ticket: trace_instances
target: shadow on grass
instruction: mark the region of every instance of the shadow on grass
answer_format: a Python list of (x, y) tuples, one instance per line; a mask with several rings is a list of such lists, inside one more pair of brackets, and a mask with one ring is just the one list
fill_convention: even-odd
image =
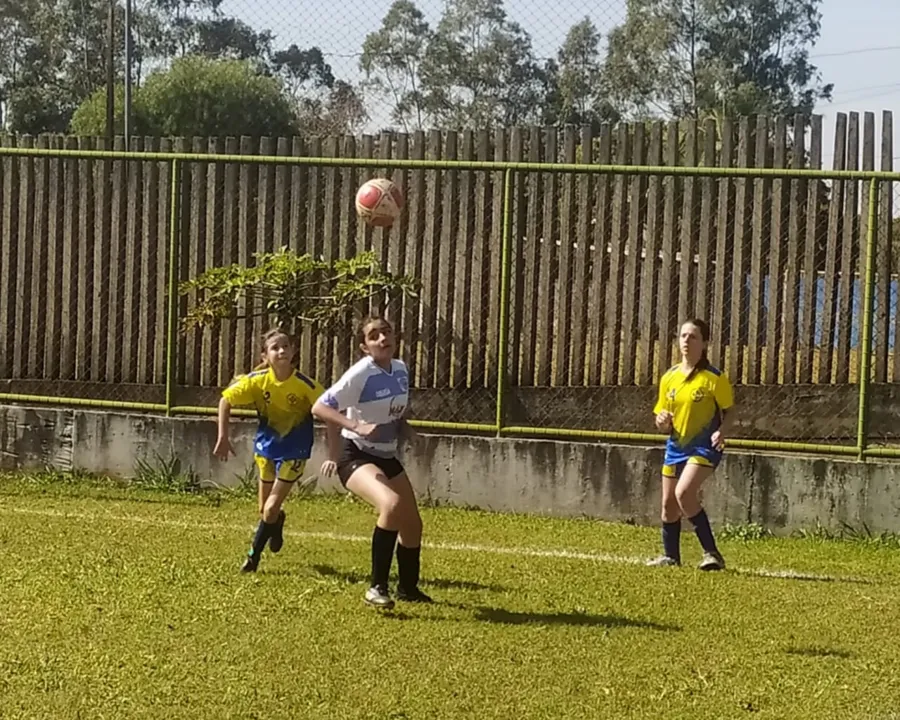
[(790, 571), (738, 569), (727, 571), (738, 575), (778, 580), (809, 582), (869, 585), (879, 585), (879, 581), (867, 578), (823, 575)]
[[(492, 584), (484, 584), (470, 581), (441, 578), (430, 578), (424, 577), (421, 582), (423, 586), (430, 588), (445, 589), (456, 589), (472, 591), (483, 591), (500, 592), (504, 591), (503, 586)], [(323, 577), (335, 579), (351, 584), (361, 584), (369, 582), (369, 575), (356, 571), (343, 571), (328, 565), (317, 564), (312, 566), (313, 570)]]
[(630, 627), (671, 632), (681, 632), (680, 626), (666, 625), (614, 615), (595, 615), (577, 612), (569, 613), (545, 613), (513, 612), (499, 608), (479, 607), (474, 609), (474, 616), (476, 620), (498, 624), (517, 625), (550, 625), (591, 626), (611, 628), (621, 628)]
[(817, 647), (804, 647), (800, 648), (789, 648), (784, 651), (786, 654), (791, 655), (805, 657), (813, 657), (824, 658), (831, 657), (843, 659), (850, 659), (853, 655), (849, 651)]

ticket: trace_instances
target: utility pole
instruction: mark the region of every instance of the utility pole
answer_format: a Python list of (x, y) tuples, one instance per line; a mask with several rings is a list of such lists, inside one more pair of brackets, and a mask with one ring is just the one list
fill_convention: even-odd
[(124, 139), (126, 152), (130, 149), (130, 138), (133, 132), (132, 123), (132, 76), (133, 54), (132, 29), (132, 0), (125, 0), (125, 79), (124, 102)]
[(112, 146), (115, 130), (114, 126), (115, 120), (115, 111), (114, 107), (115, 99), (115, 84), (114, 61), (115, 33), (115, 0), (109, 0), (108, 17), (107, 62), (107, 80), (106, 133), (109, 150)]

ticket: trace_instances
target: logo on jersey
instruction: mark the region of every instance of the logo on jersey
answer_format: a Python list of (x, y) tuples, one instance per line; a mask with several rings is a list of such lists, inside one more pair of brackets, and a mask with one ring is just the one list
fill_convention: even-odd
[(698, 388), (693, 391), (691, 396), (694, 403), (700, 402), (705, 398), (706, 394), (702, 388)]
[(289, 393), (286, 398), (289, 405), (292, 406), (296, 405), (299, 401), (299, 398), (293, 393)]
[(392, 397), (389, 410), (389, 414), (391, 418), (401, 418), (406, 409), (406, 404), (396, 403), (396, 405)]

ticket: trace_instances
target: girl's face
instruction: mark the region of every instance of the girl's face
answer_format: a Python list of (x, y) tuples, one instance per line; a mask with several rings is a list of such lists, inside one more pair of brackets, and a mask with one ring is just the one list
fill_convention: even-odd
[(271, 367), (278, 369), (282, 369), (290, 366), (294, 353), (294, 347), (289, 337), (283, 334), (278, 334), (270, 338), (267, 342), (264, 354), (264, 358)]
[(703, 339), (701, 329), (691, 323), (685, 323), (681, 328), (679, 338), (679, 345), (683, 358), (693, 365), (701, 358), (707, 342)]
[(363, 328), (363, 342), (360, 348), (378, 363), (387, 363), (392, 359), (395, 347), (395, 338), (392, 326), (385, 321), (372, 321)]

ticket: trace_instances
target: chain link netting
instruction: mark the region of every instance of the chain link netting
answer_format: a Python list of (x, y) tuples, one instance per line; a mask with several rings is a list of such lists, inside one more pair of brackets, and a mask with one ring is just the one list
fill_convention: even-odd
[(896, 342), (900, 325), (900, 308), (898, 304), (898, 262), (900, 258), (900, 220), (897, 216), (900, 208), (900, 183), (880, 180), (877, 191), (877, 214), (878, 218), (872, 274), (871, 301), (873, 314), (868, 397), (867, 434), (870, 445), (878, 446), (897, 446), (900, 442), (900, 434), (896, 426), (896, 410), (900, 402), (900, 350)]
[[(255, 253), (287, 248), (330, 261), (370, 249), (388, 271), (417, 279), (419, 294), (386, 304), (375, 298), (357, 313), (382, 312), (398, 326), (401, 356), (409, 366), (418, 420), (485, 426), (494, 425), (501, 376), (505, 427), (653, 433), (651, 412), (660, 375), (678, 359), (675, 337), (679, 320), (698, 315), (711, 324), (710, 359), (732, 379), (740, 412), (735, 436), (757, 440), (856, 446), (861, 366), (870, 366), (867, 424), (872, 442), (892, 445), (898, 319), (894, 238), (897, 183), (881, 182), (877, 189), (870, 356), (861, 354), (871, 181), (740, 177), (721, 178), (619, 173), (513, 172), (507, 215), (504, 171), (183, 161), (176, 212), (177, 267), (170, 279), (171, 161), (6, 157), (0, 158), (0, 322), (9, 340), (0, 347), (2, 393), (165, 405), (170, 281), (182, 282), (227, 263), (252, 264)], [(633, 124), (452, 132), (389, 133), (301, 140), (199, 139), (192, 141), (133, 140), (132, 149), (244, 155), (433, 160), (506, 160), (652, 166), (821, 167), (823, 144), (821, 125), (763, 118), (756, 120)], [(239, 308), (243, 318), (176, 335), (172, 405), (213, 407), (221, 387), (259, 362), (261, 334), (269, 323), (261, 306)], [(352, 326), (303, 324), (298, 366), (327, 386), (360, 355)], [(406, 195), (404, 211), (391, 230), (371, 229), (354, 212), (355, 193), (366, 178), (391, 176)], [(103, 149), (98, 140), (6, 138), (6, 145)], [(501, 296), (503, 237), (509, 229), (509, 294)], [(186, 318), (197, 298), (178, 296), (174, 320)], [(858, 149), (844, 144), (840, 166), (853, 169)], [(509, 317), (506, 348), (500, 348), (501, 316)]]
[[(866, 232), (869, 185), (861, 181), (830, 182), (777, 176), (712, 178), (663, 175), (528, 173), (517, 185), (514, 216), (516, 253), (511, 351), (513, 385), (508, 425), (645, 433), (653, 432), (651, 412), (660, 375), (679, 360), (675, 334), (681, 321), (698, 316), (711, 326), (710, 360), (731, 378), (740, 412), (735, 437), (778, 442), (856, 445), (858, 428), (862, 250)], [(553, 129), (531, 135), (527, 159), (553, 162), (561, 159), (621, 165), (803, 168), (808, 153), (812, 167), (821, 167), (821, 126), (810, 133), (803, 119), (761, 119), (715, 125), (714, 121), (603, 126), (599, 137), (560, 135)]]
[[(377, 297), (356, 307), (342, 320), (300, 323), (299, 369), (328, 386), (361, 356), (356, 322), (370, 312), (392, 320), (399, 336), (398, 356), (408, 364), (416, 419), (447, 423), (493, 425), (496, 406), (501, 218), (494, 210), (502, 207), (503, 174), (455, 170), (304, 166), (190, 162), (184, 169), (180, 280), (187, 280), (212, 267), (233, 263), (252, 266), (255, 254), (287, 249), (327, 261), (347, 258), (371, 250), (383, 268), (395, 275), (413, 277), (419, 285), (416, 295), (385, 300)], [(218, 388), (259, 362), (261, 337), (271, 322), (262, 304), (238, 308), (243, 318), (201, 330), (191, 330), (180, 338), (176, 405), (210, 405)], [(306, 147), (264, 139), (259, 146), (240, 148), (266, 156), (300, 154), (333, 158), (432, 159), (492, 159), (493, 145), (490, 134), (468, 132), (366, 136), (359, 141), (351, 137), (310, 141)], [(391, 177), (406, 198), (402, 214), (389, 230), (370, 227), (358, 218), (353, 205), (358, 187), (371, 177)], [(178, 314), (184, 318), (196, 298), (182, 297)], [(221, 153), (221, 143), (209, 148)]]
[[(18, 157), (1, 158), (0, 269), (2, 276), (0, 319), (5, 341), (0, 344), (0, 379), (4, 394), (88, 399), (162, 406), (165, 401), (169, 196), (166, 191), (170, 169), (168, 162)], [(3, 139), (2, 145), (61, 150), (125, 149), (121, 138), (111, 147), (93, 138), (26, 137)], [(152, 139), (150, 149), (166, 148), (170, 143)], [(141, 138), (135, 148), (144, 147)]]
[(282, 0), (225, 0), (213, 11), (212, 3), (194, 2), (188, 13), (201, 20), (234, 19), (246, 28), (232, 27), (232, 35), (246, 35), (248, 46), (269, 45), (273, 65), (297, 100), (303, 117), (330, 130), (374, 132), (389, 127), (404, 131), (436, 127), (486, 127), (488, 122), (503, 124), (545, 122), (551, 114), (561, 123), (603, 112), (603, 97), (597, 82), (611, 32), (626, 21), (626, 0), (571, 0), (561, 12), (548, 13), (547, 5), (536, 0), (406, 0), (369, 4), (316, 1), (299, 6)]

